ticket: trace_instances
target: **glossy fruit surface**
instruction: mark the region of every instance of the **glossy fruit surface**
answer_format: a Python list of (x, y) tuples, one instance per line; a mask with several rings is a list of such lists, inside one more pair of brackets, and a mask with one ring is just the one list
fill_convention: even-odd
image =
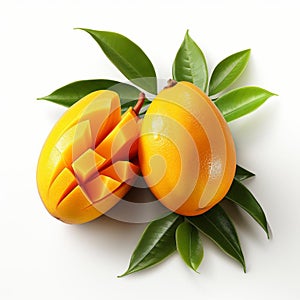
[(137, 154), (137, 140), (140, 128), (139, 121), (134, 111), (131, 107), (121, 116), (119, 96), (113, 91), (96, 91), (86, 96), (68, 109), (51, 131), (42, 149), (37, 168), (37, 183), (40, 196), (45, 206), (51, 215), (67, 223), (83, 223), (95, 219), (115, 205), (130, 190), (130, 184), (134, 181), (139, 170), (138, 165), (133, 162)]
[(143, 121), (139, 145), (139, 160), (142, 173), (153, 194), (169, 209), (183, 215), (190, 216), (202, 214), (223, 199), (229, 189), (234, 177), (236, 162), (236, 156), (234, 144), (228, 125), (217, 108), (207, 95), (194, 85), (188, 82), (179, 82), (174, 86), (162, 90), (153, 101), (148, 110)]

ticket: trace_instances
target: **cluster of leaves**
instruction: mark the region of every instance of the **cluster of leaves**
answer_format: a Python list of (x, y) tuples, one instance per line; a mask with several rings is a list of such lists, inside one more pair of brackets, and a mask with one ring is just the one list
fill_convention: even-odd
[[(246, 272), (246, 267), (244, 257), (235, 227), (230, 218), (220, 204), (218, 204), (202, 215), (191, 217), (184, 217), (175, 213), (171, 213), (163, 218), (151, 222), (146, 228), (137, 246), (132, 255), (128, 269), (121, 277), (147, 268), (159, 263), (177, 250), (186, 265), (196, 272), (202, 260), (204, 252), (201, 237), (201, 233), (205, 235), (209, 238), (225, 253), (240, 263)], [(243, 180), (255, 175), (239, 166), (236, 171), (235, 178), (229, 191), (223, 201), (229, 201), (237, 205), (249, 213), (264, 230), (269, 238), (268, 226), (266, 218), (263, 210), (253, 195), (241, 182)]]
[[(128, 269), (122, 276), (130, 274), (152, 266), (162, 261), (177, 250), (185, 263), (196, 272), (203, 258), (202, 233), (209, 238), (227, 254), (239, 262), (246, 271), (245, 261), (236, 230), (230, 218), (219, 203), (203, 215), (192, 217), (184, 217), (175, 213), (171, 213), (148, 224), (131, 258)], [(248, 86), (226, 91), (240, 76), (246, 68), (250, 55), (250, 49), (238, 52), (222, 60), (214, 69), (209, 78), (207, 65), (204, 54), (187, 31), (173, 64), (172, 75), (175, 80), (192, 82), (209, 95), (223, 115), (227, 122), (237, 119), (255, 110), (274, 94), (260, 87)], [(56, 90), (47, 97), (38, 98), (50, 101), (69, 107), (87, 94), (96, 90), (106, 89), (115, 91), (120, 95), (122, 112), (124, 111), (136, 101), (140, 92), (140, 88), (154, 95), (157, 95), (157, 82), (155, 69), (146, 54), (134, 43), (126, 37), (117, 33), (111, 32), (82, 29), (91, 35), (111, 61), (133, 85), (106, 79), (83, 80), (71, 83)], [(255, 174), (237, 165), (235, 177), (229, 191), (223, 201), (229, 201), (245, 210), (264, 230), (269, 238), (267, 219), (261, 207), (253, 195), (241, 182)], [(146, 99), (145, 108), (149, 105), (150, 101)]]

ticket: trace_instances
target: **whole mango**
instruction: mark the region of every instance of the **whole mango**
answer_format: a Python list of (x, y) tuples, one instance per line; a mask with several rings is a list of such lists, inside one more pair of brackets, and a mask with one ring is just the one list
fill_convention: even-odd
[(162, 90), (152, 102), (145, 116), (142, 126), (138, 152), (141, 171), (145, 180), (152, 192), (161, 203), (171, 210), (182, 215), (191, 216), (202, 214), (223, 199), (230, 187), (234, 177), (236, 164), (236, 156), (234, 142), (229, 128), (225, 120), (217, 108), (204, 92), (190, 82), (180, 82), (172, 86)]
[(130, 108), (121, 116), (120, 101), (118, 94), (111, 91), (96, 91), (84, 97), (66, 111), (56, 124), (50, 133), (42, 149), (37, 168), (37, 184), (40, 196), (46, 208), (51, 215), (67, 223), (82, 223), (90, 221), (100, 216), (114, 206), (129, 190), (139, 171), (136, 158), (137, 154), (137, 141), (140, 130), (140, 123), (134, 109)]

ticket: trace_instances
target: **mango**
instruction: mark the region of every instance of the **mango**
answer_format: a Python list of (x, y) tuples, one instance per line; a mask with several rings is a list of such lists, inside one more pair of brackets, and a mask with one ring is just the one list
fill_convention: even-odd
[(118, 94), (111, 91), (95, 91), (84, 97), (68, 109), (55, 125), (45, 142), (39, 158), (36, 177), (39, 194), (46, 208), (51, 215), (64, 222), (74, 224), (81, 224), (97, 218), (116, 205), (130, 189), (139, 172), (139, 167), (136, 160), (137, 152), (137, 142), (140, 131), (140, 122), (135, 109), (129, 108), (121, 117), (120, 102)]
[(152, 192), (161, 203), (171, 210), (179, 214), (187, 216), (194, 216), (204, 213), (223, 199), (230, 187), (234, 177), (236, 164), (236, 155), (234, 143), (230, 130), (225, 120), (217, 108), (204, 92), (190, 82), (180, 82), (175, 85), (162, 90), (152, 102), (143, 121), (138, 149), (140, 168), (145, 180)]

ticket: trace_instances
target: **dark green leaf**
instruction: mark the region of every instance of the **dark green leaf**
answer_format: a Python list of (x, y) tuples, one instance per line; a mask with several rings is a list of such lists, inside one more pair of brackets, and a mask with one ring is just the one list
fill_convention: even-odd
[(62, 87), (54, 91), (50, 95), (38, 98), (38, 100), (47, 100), (64, 106), (69, 107), (86, 95), (94, 91), (99, 90), (105, 90), (115, 85), (120, 83), (116, 81), (103, 79), (96, 79), (94, 80), (85, 80), (73, 82)]
[(188, 31), (187, 31), (183, 42), (177, 54), (172, 68), (173, 78), (177, 81), (187, 81), (193, 83), (197, 86), (205, 92), (207, 87), (208, 77), (207, 66), (205, 58), (201, 50), (189, 35)]
[[(86, 95), (94, 91), (101, 90), (111, 90), (116, 92), (120, 95), (121, 105), (122, 111), (126, 110), (129, 106), (134, 106), (138, 98), (140, 91), (136, 88), (134, 86), (116, 81), (103, 79), (97, 79), (93, 80), (87, 80), (77, 81), (64, 86), (56, 90), (49, 95), (44, 97), (38, 98), (40, 100), (46, 100), (69, 107)], [(146, 99), (144, 105), (151, 103)]]
[(230, 189), (225, 197), (225, 199), (227, 199), (238, 205), (250, 214), (264, 230), (267, 234), (268, 238), (269, 237), (268, 226), (267, 222), (266, 217), (263, 210), (255, 198), (247, 188), (237, 180), (234, 180), (230, 188)]
[(255, 176), (255, 174), (249, 171), (238, 165), (236, 166), (235, 179), (236, 179), (240, 181), (242, 181), (248, 178)]
[(176, 234), (176, 243), (177, 249), (179, 253), (183, 260), (186, 264), (188, 266), (196, 272), (203, 258), (203, 248), (201, 238), (199, 233), (197, 229), (193, 226), (187, 222), (183, 222), (177, 227)]
[(151, 62), (142, 49), (126, 37), (120, 34), (113, 32), (90, 30), (92, 29), (78, 28), (85, 31), (92, 36), (112, 63), (117, 67), (124, 76), (138, 86), (153, 94), (157, 94), (157, 83), (155, 70)]
[(223, 209), (218, 205), (216, 205), (204, 214), (198, 216), (192, 217), (187, 218), (189, 222), (206, 235), (213, 241), (227, 254), (241, 263), (245, 271), (246, 268), (244, 258), (237, 234), (235, 228), (233, 224)]
[(123, 275), (119, 276), (120, 277), (145, 269), (157, 264), (163, 260), (171, 254), (176, 250), (175, 233), (178, 226), (183, 220), (183, 217), (174, 213), (171, 213), (165, 217), (154, 221), (150, 223), (146, 228), (137, 246), (132, 255), (128, 269)]
[(220, 97), (214, 102), (219, 109), (223, 115), (226, 121), (229, 122), (236, 119), (241, 117), (255, 110), (261, 105), (270, 97), (276, 95), (268, 91), (258, 87), (247, 86), (249, 87), (244, 87), (233, 90)]
[(231, 55), (223, 60), (217, 65), (212, 74), (209, 85), (209, 95), (214, 95), (222, 91), (236, 81), (243, 72), (247, 65), (250, 55), (250, 49), (248, 49)]

